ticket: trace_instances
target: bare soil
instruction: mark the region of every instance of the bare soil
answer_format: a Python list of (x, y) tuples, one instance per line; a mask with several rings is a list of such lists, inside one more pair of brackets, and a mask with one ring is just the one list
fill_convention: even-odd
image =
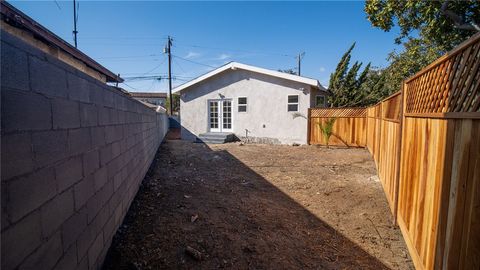
[(354, 269), (413, 269), (404, 241), (398, 228), (392, 225), (392, 217), (380, 183), (376, 175), (375, 165), (367, 151), (363, 149), (330, 149), (311, 146), (242, 145), (238, 143), (219, 145), (208, 145), (177, 140), (170, 140), (161, 145), (153, 167), (143, 182), (123, 224), (116, 234), (103, 269)]

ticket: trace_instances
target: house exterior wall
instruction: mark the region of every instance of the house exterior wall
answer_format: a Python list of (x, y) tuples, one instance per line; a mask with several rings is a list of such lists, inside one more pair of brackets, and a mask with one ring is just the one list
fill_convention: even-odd
[[(180, 110), (182, 130), (182, 139), (195, 140), (198, 135), (209, 131), (208, 120), (208, 100), (213, 99), (232, 99), (232, 128), (237, 137), (244, 138), (248, 129), (248, 137), (256, 141), (286, 144), (298, 143), (307, 144), (307, 119), (308, 109), (311, 105), (312, 100), (310, 96), (311, 87), (308, 85), (279, 78), (243, 70), (228, 70), (190, 87), (181, 94), (180, 103)], [(298, 117), (294, 117), (294, 113), (287, 111), (287, 95), (299, 95), (299, 104)], [(238, 112), (238, 97), (247, 97), (247, 112)]]
[(100, 269), (113, 237), (121, 223), (141, 183), (168, 128), (168, 119), (165, 113), (158, 113), (115, 88), (109, 86), (74, 68), (16, 37), (2, 31), (1, 36), (1, 236), (1, 269)]

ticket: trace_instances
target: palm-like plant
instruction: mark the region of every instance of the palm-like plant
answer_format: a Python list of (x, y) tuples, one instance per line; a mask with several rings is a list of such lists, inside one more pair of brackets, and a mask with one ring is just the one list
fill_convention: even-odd
[(327, 148), (329, 147), (329, 140), (331, 136), (333, 133), (333, 126), (336, 120), (336, 118), (331, 118), (327, 120), (326, 120), (324, 124), (323, 125), (320, 121), (319, 126), (319, 127), (324, 137), (326, 142)]

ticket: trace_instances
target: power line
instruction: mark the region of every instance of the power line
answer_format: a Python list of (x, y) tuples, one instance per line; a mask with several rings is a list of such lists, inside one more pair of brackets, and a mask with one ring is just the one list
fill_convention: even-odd
[(165, 60), (161, 62), (161, 63), (150, 70), (142, 74), (143, 75), (145, 75), (149, 74), (160, 67), (165, 63), (167, 59), (163, 59)]
[(168, 38), (164, 37), (144, 37), (126, 36), (109, 36), (111, 37), (105, 36), (86, 36), (85, 39), (97, 40), (101, 39), (105, 40), (109, 40), (128, 39), (135, 40), (142, 39), (161, 40), (165, 40)]
[(175, 59), (176, 58), (173, 59), (175, 64), (185, 73), (187, 73), (183, 68)]
[(120, 83), (123, 84), (128, 87), (134, 90), (139, 91), (140, 91), (140, 90), (136, 88), (131, 86), (128, 84), (124, 82)]
[(274, 55), (280, 56), (291, 57), (295, 58), (296, 57), (295, 55), (282, 53), (272, 52), (252, 51), (245, 50), (233, 49), (218, 47), (211, 47), (199, 45), (178, 45), (176, 46), (183, 47), (187, 47), (200, 48), (216, 50), (223, 50), (235, 52), (251, 53), (255, 54)]
[(162, 56), (158, 54), (148, 54), (150, 55), (145, 55), (127, 56), (118, 56), (100, 57), (95, 58), (97, 59), (123, 59), (138, 58), (142, 58), (151, 57)]
[(176, 58), (178, 58), (185, 61), (200, 65), (212, 68), (216, 68), (216, 67), (209, 65), (198, 62), (191, 60), (175, 55), (172, 55)]
[(54, 0), (54, 2), (59, 10), (61, 10), (61, 7), (57, 1), (58, 0)]

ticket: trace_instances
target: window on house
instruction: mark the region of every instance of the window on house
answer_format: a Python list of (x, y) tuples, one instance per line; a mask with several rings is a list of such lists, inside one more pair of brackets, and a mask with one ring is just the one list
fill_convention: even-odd
[(317, 95), (316, 98), (315, 103), (315, 107), (321, 107), (319, 108), (325, 107), (325, 96), (323, 95)]
[(298, 107), (299, 97), (298, 95), (288, 95), (288, 99), (287, 110), (289, 112), (294, 112), (298, 111)]
[(247, 112), (247, 98), (245, 97), (239, 97), (238, 100), (238, 112)]

